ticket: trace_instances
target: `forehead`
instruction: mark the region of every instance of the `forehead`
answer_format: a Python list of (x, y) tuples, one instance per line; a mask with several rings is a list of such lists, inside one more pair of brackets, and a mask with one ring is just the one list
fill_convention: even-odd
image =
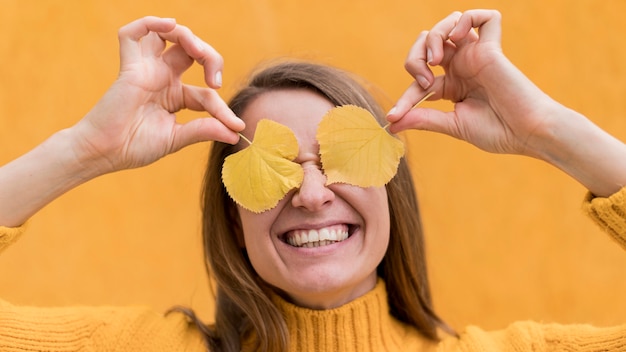
[(270, 91), (262, 94), (254, 99), (244, 110), (240, 117), (245, 121), (246, 127), (243, 133), (249, 139), (253, 138), (257, 123), (262, 119), (268, 119), (273, 120), (290, 128), (295, 134), (300, 145), (309, 144), (314, 141), (318, 125), (322, 118), (330, 109), (334, 107), (331, 102), (320, 94), (307, 89), (286, 89)]

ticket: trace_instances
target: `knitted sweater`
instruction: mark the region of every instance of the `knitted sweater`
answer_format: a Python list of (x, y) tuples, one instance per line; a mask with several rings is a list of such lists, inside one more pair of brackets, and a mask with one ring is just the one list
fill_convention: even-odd
[[(380, 279), (375, 288), (365, 295), (339, 308), (328, 310), (314, 310), (298, 307), (275, 296), (273, 300), (283, 313), (289, 329), (292, 351), (342, 351), (347, 352), (380, 351), (615, 351), (626, 351), (626, 325), (607, 328), (598, 328), (586, 325), (541, 324), (534, 322), (517, 322), (502, 330), (486, 331), (470, 325), (458, 337), (446, 336), (439, 342), (428, 341), (413, 328), (396, 320), (389, 312), (384, 282)], [(166, 316), (143, 307), (87, 307), (45, 308), (16, 306), (0, 300), (0, 351), (207, 351), (200, 332), (180, 314), (174, 313)], [(621, 245), (626, 249), (626, 188), (608, 198), (586, 198), (582, 209)], [(24, 232), (23, 228), (0, 228), (0, 251), (16, 240)]]

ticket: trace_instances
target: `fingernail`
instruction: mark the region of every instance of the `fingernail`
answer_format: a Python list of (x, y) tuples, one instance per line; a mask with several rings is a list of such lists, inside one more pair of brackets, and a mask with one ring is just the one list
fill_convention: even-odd
[(397, 111), (397, 107), (394, 106), (387, 114), (387, 116), (392, 115)]
[(430, 85), (430, 83), (424, 76), (418, 75), (416, 78), (416, 79), (418, 83), (423, 89), (427, 89)]
[(222, 85), (222, 73), (221, 71), (217, 71), (215, 75), (214, 82), (216, 85), (221, 87)]
[(429, 49), (431, 48), (427, 49), (427, 63), (430, 65), (433, 59), (433, 55), (431, 49)]

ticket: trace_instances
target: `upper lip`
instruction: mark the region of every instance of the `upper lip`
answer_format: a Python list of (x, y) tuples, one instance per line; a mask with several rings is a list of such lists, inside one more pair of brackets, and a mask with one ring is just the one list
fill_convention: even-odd
[(350, 225), (350, 223), (345, 221), (324, 221), (326, 222), (316, 223), (312, 223), (308, 224), (306, 223), (302, 223), (288, 227), (282, 231), (281, 230), (282, 233), (291, 231), (296, 230), (310, 230), (319, 229), (335, 225), (340, 225), (345, 224)]
[(335, 225), (347, 225), (350, 230), (356, 225), (354, 223), (337, 220), (332, 220), (316, 223), (303, 223), (287, 227), (277, 232), (280, 239), (283, 240), (285, 239), (285, 235), (291, 231), (298, 230), (316, 230), (328, 227)]

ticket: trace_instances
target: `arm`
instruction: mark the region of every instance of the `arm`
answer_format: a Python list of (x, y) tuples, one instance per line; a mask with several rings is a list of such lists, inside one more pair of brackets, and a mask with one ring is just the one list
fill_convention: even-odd
[[(210, 140), (237, 143), (237, 132), (243, 129), (245, 123), (238, 119), (216, 92), (221, 84), (222, 58), (213, 48), (199, 39), (186, 27), (176, 24), (174, 20), (146, 16), (127, 25), (119, 30), (120, 54), (120, 73), (118, 78), (97, 104), (74, 126), (58, 132), (28, 153), (0, 168), (0, 226), (19, 226), (46, 205), (67, 191), (98, 176), (121, 170), (145, 166), (192, 143)], [(181, 83), (181, 76), (195, 61), (203, 66), (208, 87), (196, 87)], [(215, 118), (199, 118), (183, 124), (177, 123), (175, 113), (182, 109), (206, 111)], [(174, 44), (166, 49), (167, 41)]]
[(2, 326), (0, 337), (0, 351), (47, 351), (51, 352), (72, 351), (159, 351), (166, 350), (179, 351), (205, 351), (204, 339), (199, 330), (188, 324), (184, 315), (180, 314), (165, 315), (147, 308), (138, 306), (118, 307), (87, 307), (79, 306), (46, 308), (38, 307), (16, 306), (0, 300), (0, 326)]
[(484, 351), (488, 350), (501, 351), (604, 351), (622, 350), (626, 340), (626, 325), (620, 325), (612, 327), (595, 327), (590, 325), (578, 324), (563, 325), (557, 324), (542, 324), (530, 321), (521, 321), (512, 324), (503, 329), (491, 331), (487, 331), (475, 326), (469, 326), (461, 333), (459, 338), (444, 338), (438, 347), (440, 351)]
[[(626, 163), (619, 162), (626, 154), (626, 145), (599, 128), (584, 116), (563, 106), (546, 95), (516, 68), (502, 53), (500, 43), (500, 15), (497, 11), (483, 10), (473, 10), (463, 13), (454, 13), (435, 25), (432, 30), (422, 33), (410, 51), (406, 63), (406, 69), (416, 79), (398, 101), (388, 117), (392, 133), (412, 128), (440, 132), (466, 141), (488, 152), (519, 154), (541, 159), (559, 168), (580, 182), (595, 195), (605, 197), (615, 193), (626, 184)], [(430, 91), (435, 93), (430, 99), (447, 99), (455, 103), (455, 111), (445, 112), (424, 108), (410, 108)], [(435, 77), (428, 65), (440, 65), (445, 73), (441, 76)]]

